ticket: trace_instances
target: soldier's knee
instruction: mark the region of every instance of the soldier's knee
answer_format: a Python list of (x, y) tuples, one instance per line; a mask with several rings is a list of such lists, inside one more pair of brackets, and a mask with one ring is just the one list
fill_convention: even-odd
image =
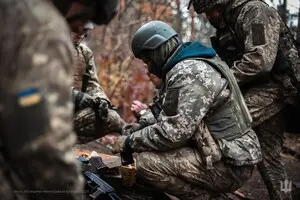
[(157, 176), (160, 176), (158, 171), (159, 165), (156, 161), (154, 153), (150, 152), (145, 152), (138, 154), (138, 155), (136, 159), (136, 167), (137, 175), (144, 178), (149, 179), (157, 178)]
[(149, 153), (147, 152), (142, 152), (144, 153), (139, 153), (136, 159), (136, 169), (138, 173), (141, 172), (149, 170), (151, 164), (150, 157)]

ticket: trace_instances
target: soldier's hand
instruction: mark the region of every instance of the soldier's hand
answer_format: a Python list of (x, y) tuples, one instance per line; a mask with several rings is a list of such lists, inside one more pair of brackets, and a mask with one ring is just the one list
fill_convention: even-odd
[(122, 135), (130, 135), (130, 134), (143, 128), (145, 127), (141, 124), (139, 123), (133, 123), (125, 125), (122, 129)]
[(134, 115), (138, 117), (140, 116), (140, 112), (143, 110), (149, 109), (148, 108), (148, 106), (137, 100), (133, 101), (133, 102), (131, 106), (131, 110), (134, 114)]
[(113, 134), (110, 134), (106, 135), (100, 138), (100, 142), (101, 144), (106, 146), (107, 145), (113, 145), (117, 139), (118, 137), (118, 136)]
[(126, 137), (128, 136), (119, 136), (115, 141), (113, 145), (112, 146), (112, 150), (111, 150), (113, 154), (120, 153), (126, 151), (125, 141), (130, 138)]
[(73, 89), (72, 92), (72, 99), (74, 103), (76, 108), (79, 109), (87, 108), (88, 107), (92, 107), (93, 105), (93, 100), (92, 96), (89, 95), (83, 92)]

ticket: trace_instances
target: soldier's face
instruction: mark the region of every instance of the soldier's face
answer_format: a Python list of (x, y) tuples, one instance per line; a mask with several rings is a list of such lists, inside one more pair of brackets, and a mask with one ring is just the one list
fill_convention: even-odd
[(160, 88), (162, 84), (162, 80), (158, 78), (158, 77), (153, 74), (149, 73), (148, 75), (150, 80), (157, 90), (158, 89)]
[(88, 7), (85, 6), (77, 2), (73, 2), (65, 17), (66, 17), (67, 20), (69, 24), (69, 26), (72, 32), (77, 34), (79, 35), (84, 34), (84, 26), (88, 21), (91, 16), (89, 16)]
[(221, 8), (214, 8), (216, 9), (206, 10), (205, 13), (207, 18), (214, 27), (217, 28), (220, 26), (221, 22)]
[(155, 75), (150, 72), (151, 68), (151, 62), (147, 62), (145, 65), (145, 66), (147, 69), (147, 74), (149, 78), (149, 79), (153, 84), (155, 87), (155, 88), (159, 89), (160, 88), (162, 84), (162, 80)]

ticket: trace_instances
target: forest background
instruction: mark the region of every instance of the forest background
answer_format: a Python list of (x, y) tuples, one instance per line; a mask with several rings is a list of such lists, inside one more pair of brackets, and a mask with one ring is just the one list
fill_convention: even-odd
[[(214, 28), (211, 26), (205, 16), (196, 14), (192, 9), (187, 10), (188, 0), (120, 0), (120, 11), (116, 18), (107, 26), (100, 26), (91, 31), (86, 41), (89, 47), (93, 50), (98, 71), (99, 80), (106, 93), (113, 103), (118, 109), (118, 111), (125, 120), (132, 123), (135, 119), (130, 109), (131, 104), (133, 100), (139, 100), (145, 103), (150, 103), (155, 93), (155, 89), (146, 74), (146, 70), (143, 63), (139, 60), (135, 59), (131, 50), (131, 40), (132, 36), (139, 27), (151, 20), (161, 20), (170, 24), (180, 35), (183, 41), (193, 41), (198, 40), (210, 46), (210, 38), (215, 32)], [(300, 29), (299, 0), (268, 0), (267, 3), (277, 9), (280, 13), (283, 19), (291, 29), (300, 45)]]

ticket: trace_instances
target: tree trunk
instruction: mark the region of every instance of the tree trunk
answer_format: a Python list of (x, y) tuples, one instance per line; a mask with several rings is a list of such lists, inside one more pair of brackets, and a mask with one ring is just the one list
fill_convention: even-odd
[(299, 6), (298, 15), (298, 21), (297, 30), (296, 39), (298, 51), (300, 48), (300, 8)]
[(190, 10), (191, 22), (191, 36), (190, 40), (193, 41), (195, 40), (195, 14), (193, 13), (196, 13), (192, 10)]
[(280, 0), (279, 3), (280, 1), (280, 5), (278, 6), (278, 10), (281, 17), (283, 21), (283, 22), (287, 24), (288, 20), (288, 16), (287, 5), (287, 0), (283, 0), (283, 1), (282, 5)]
[(182, 24), (183, 22), (182, 17), (181, 4), (180, 0), (177, 0), (175, 1), (176, 5), (176, 16), (173, 23), (173, 27), (176, 32), (178, 32), (181, 37), (182, 37)]

